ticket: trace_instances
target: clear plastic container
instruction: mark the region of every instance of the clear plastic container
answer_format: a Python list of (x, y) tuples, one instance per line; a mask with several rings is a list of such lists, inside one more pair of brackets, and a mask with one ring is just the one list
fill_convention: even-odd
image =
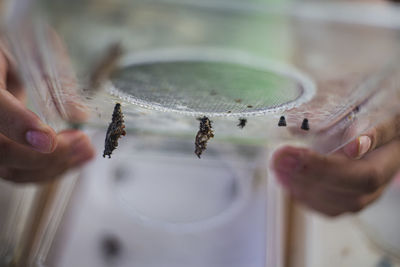
[[(9, 5), (5, 27), (10, 58), (21, 75), (33, 109), (47, 122), (58, 130), (69, 127), (82, 127), (91, 137), (98, 151), (98, 157), (80, 172), (43, 186), (33, 186), (31, 196), (24, 192), (15, 195), (19, 209), (10, 208), (9, 228), (1, 228), (0, 238), (5, 238), (4, 253), (8, 262), (20, 266), (194, 266), (255, 266), (284, 266), (286, 210), (283, 193), (268, 172), (268, 157), (274, 149), (283, 144), (306, 146), (322, 153), (332, 153), (364, 131), (398, 112), (400, 66), (399, 9), (386, 5), (314, 4), (268, 5), (228, 1), (208, 2), (168, 1), (76, 1), (18, 0)], [(109, 160), (102, 157), (105, 133), (116, 101), (121, 103), (128, 135), (120, 140), (120, 145)], [(194, 140), (199, 127), (198, 117), (206, 116), (211, 119), (215, 135), (199, 160), (194, 153)], [(286, 117), (287, 127), (277, 127), (281, 114)], [(239, 118), (248, 119), (244, 129), (238, 128)], [(309, 123), (309, 130), (300, 129), (305, 117)]]

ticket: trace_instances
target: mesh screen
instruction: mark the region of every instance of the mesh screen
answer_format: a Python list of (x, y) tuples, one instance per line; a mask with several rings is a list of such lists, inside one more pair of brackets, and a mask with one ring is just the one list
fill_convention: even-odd
[(120, 68), (111, 76), (112, 86), (111, 93), (129, 102), (149, 108), (167, 111), (174, 111), (194, 115), (225, 116), (239, 116), (263, 114), (269, 112), (286, 110), (309, 99), (313, 92), (313, 88), (306, 78), (292, 70), (267, 66), (262, 66), (258, 63), (252, 64), (247, 61), (245, 63), (219, 60), (177, 60), (172, 59), (157, 62), (153, 61), (128, 64)]

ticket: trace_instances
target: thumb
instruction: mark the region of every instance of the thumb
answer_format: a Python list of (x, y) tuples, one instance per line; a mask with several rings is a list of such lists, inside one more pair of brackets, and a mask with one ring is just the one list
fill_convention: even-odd
[(373, 128), (362, 134), (345, 146), (342, 150), (346, 155), (352, 158), (360, 158), (369, 152), (374, 150), (380, 147), (396, 138), (400, 136), (400, 114), (399, 114), (389, 119)]

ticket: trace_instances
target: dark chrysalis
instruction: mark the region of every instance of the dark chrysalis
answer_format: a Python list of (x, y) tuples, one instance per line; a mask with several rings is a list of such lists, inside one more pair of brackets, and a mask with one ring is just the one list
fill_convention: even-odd
[(199, 159), (201, 155), (206, 149), (208, 140), (214, 137), (214, 134), (212, 128), (211, 122), (206, 116), (197, 119), (200, 121), (200, 127), (195, 139), (195, 153)]
[(246, 126), (247, 121), (248, 120), (244, 118), (240, 118), (239, 120), (239, 124), (238, 122), (237, 126), (242, 129)]
[(309, 120), (305, 118), (302, 123), (301, 128), (302, 130), (306, 130), (306, 131), (310, 129), (308, 121)]
[(285, 117), (283, 116), (281, 116), (279, 120), (278, 125), (279, 127), (283, 127), (287, 126)]
[(106, 134), (105, 143), (105, 148), (103, 153), (103, 157), (107, 156), (106, 155), (110, 158), (113, 151), (114, 150), (115, 150), (118, 145), (118, 140), (121, 136), (121, 135), (125, 136), (126, 135), (126, 131), (124, 129), (125, 127), (120, 103), (116, 103), (112, 116), (112, 120), (109, 126)]

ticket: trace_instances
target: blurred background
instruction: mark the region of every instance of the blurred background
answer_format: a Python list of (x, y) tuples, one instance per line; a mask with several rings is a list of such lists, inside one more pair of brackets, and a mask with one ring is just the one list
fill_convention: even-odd
[[(304, 145), (326, 154), (333, 152), (355, 136), (343, 140), (343, 133), (356, 119), (366, 123), (364, 130), (376, 124), (371, 118), (385, 118), (398, 111), (400, 32), (399, 7), (384, 1), (300, 1), (290, 0), (214, 1), (166, 0), (162, 1), (94, 0), (77, 1), (45, 0), (8, 0), (0, 3), (5, 19), (2, 27), (28, 93), (29, 106), (57, 130), (78, 126), (89, 135), (97, 150), (97, 158), (87, 166), (70, 172), (61, 179), (44, 185), (17, 185), (0, 180), (0, 266), (97, 267), (101, 266), (180, 267), (239, 267), (400, 266), (400, 215), (397, 208), (400, 198), (400, 181), (396, 179), (381, 199), (359, 214), (328, 218), (306, 209), (286, 196), (269, 172), (268, 162), (271, 152), (282, 144)], [(122, 103), (128, 135), (122, 138), (110, 161), (102, 157), (105, 133), (116, 101)], [(216, 135), (199, 161), (193, 152), (198, 123), (194, 118), (205, 114), (212, 119)], [(85, 123), (76, 119), (69, 106), (88, 111), (91, 117)], [(294, 130), (306, 116), (313, 124), (307, 135)], [(283, 113), (288, 120), (288, 127), (283, 129), (274, 126)], [(113, 60), (110, 48), (121, 46), (122, 56)], [(236, 125), (239, 117), (249, 118), (243, 132)], [(109, 56), (114, 67), (111, 74), (102, 69)], [(352, 109), (369, 99), (357, 115)]]

